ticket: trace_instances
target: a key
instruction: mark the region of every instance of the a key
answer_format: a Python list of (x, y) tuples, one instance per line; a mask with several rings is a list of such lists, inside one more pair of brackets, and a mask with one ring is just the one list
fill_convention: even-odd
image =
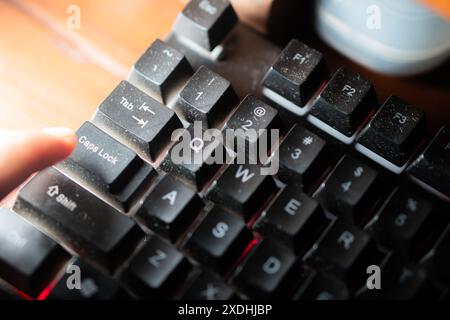
[(173, 111), (158, 102), (128, 82), (123, 80), (114, 90), (111, 94), (100, 106), (95, 114), (93, 121), (95, 125), (99, 127), (109, 134), (118, 141), (131, 148), (143, 157), (149, 160), (155, 160), (171, 141), (171, 135), (174, 130), (182, 127), (181, 123)]
[(258, 160), (262, 164), (266, 159), (263, 158), (270, 153), (272, 147), (278, 140), (281, 135), (282, 128), (279, 116), (277, 110), (262, 101), (254, 96), (248, 94), (239, 105), (236, 110), (227, 121), (223, 131), (225, 135), (226, 142), (226, 146), (235, 151), (239, 154), (247, 156), (254, 161)]
[(377, 104), (377, 100), (373, 86), (370, 82), (357, 73), (350, 70), (342, 66), (333, 76), (313, 104), (308, 120), (321, 129), (341, 141), (348, 144), (352, 143), (356, 135), (359, 128), (363, 125), (364, 121), (376, 108)]
[(321, 85), (328, 77), (328, 73), (326, 64), (321, 53), (294, 39), (289, 42), (276, 61), (267, 72), (262, 82), (262, 91), (264, 95), (288, 110), (298, 115), (303, 115), (310, 110), (305, 106), (309, 99), (312, 98)]
[(357, 141), (356, 149), (371, 159), (395, 173), (399, 173), (403, 171), (408, 161), (427, 136), (427, 127), (425, 117), (425, 113), (421, 110), (408, 104), (397, 97), (391, 96), (378, 111), (369, 123), (363, 130)]
[(448, 202), (450, 202), (450, 127), (446, 126), (441, 129), (433, 140), (423, 153), (408, 167), (408, 172), (419, 184)]
[(128, 77), (128, 81), (140, 89), (148, 94), (161, 103), (168, 104), (174, 99), (179, 91), (192, 74), (193, 72), (191, 67), (185, 56), (178, 51), (157, 38), (152, 44), (134, 65)]
[(369, 234), (352, 225), (344, 223), (337, 219), (326, 234), (315, 246), (315, 250), (309, 253), (307, 260), (308, 264), (317, 269), (326, 270), (335, 274), (344, 279), (349, 281), (350, 285), (355, 285), (366, 277), (366, 270), (369, 265), (379, 265), (380, 255), (372, 239)]
[(271, 176), (261, 174), (262, 168), (256, 165), (247, 165), (231, 164), (217, 180), (213, 182), (207, 194), (207, 198), (219, 205), (237, 212), (243, 215), (246, 220), (250, 219), (276, 190), (276, 186)]
[(78, 143), (76, 148), (62, 166), (68, 167), (70, 171), (84, 178), (89, 177), (87, 180), (99, 180), (98, 185), (104, 186), (111, 193), (122, 203), (128, 208), (132, 201), (133, 196), (145, 185), (151, 180), (156, 173), (150, 165), (146, 163), (133, 151), (117, 141), (89, 122), (85, 122), (77, 132)]
[(187, 252), (203, 265), (216, 269), (221, 272), (225, 272), (232, 262), (240, 256), (253, 237), (250, 231), (246, 226), (244, 220), (240, 217), (216, 206), (211, 209), (207, 215), (199, 225), (188, 237), (183, 247), (183, 249)]
[(188, 4), (178, 16), (173, 27), (173, 33), (183, 40), (187, 41), (190, 45), (211, 52), (220, 45), (238, 21), (236, 13), (228, 0), (191, 0)]
[(132, 290), (144, 299), (155, 298), (160, 299), (165, 298), (169, 298), (173, 291), (182, 284), (187, 275), (191, 269), (191, 265), (183, 255), (173, 247), (164, 241), (154, 236), (147, 241), (145, 245), (132, 260), (125, 273), (124, 278)]
[(290, 184), (298, 184), (303, 186), (306, 191), (310, 190), (325, 173), (326, 175), (327, 170), (331, 165), (330, 157), (327, 148), (325, 140), (301, 126), (296, 125), (287, 135), (281, 144), (277, 154), (279, 166), (279, 170), (277, 174), (282, 180)]
[(373, 210), (373, 206), (380, 195), (380, 182), (377, 172), (360, 161), (345, 155), (315, 193), (315, 196), (326, 210), (353, 223), (360, 225), (366, 222)]
[(297, 280), (300, 278), (301, 270), (297, 264), (297, 258), (291, 250), (284, 246), (270, 239), (264, 239), (252, 250), (244, 260), (236, 269), (231, 281), (242, 292), (247, 296), (251, 298), (260, 299), (275, 297), (279, 299), (288, 296), (297, 284)]
[(170, 173), (179, 177), (190, 184), (196, 187), (197, 190), (201, 190), (212, 178), (224, 163), (227, 163), (227, 158), (233, 156), (228, 154), (222, 143), (221, 136), (213, 137), (208, 135), (199, 128), (195, 128), (191, 125), (185, 129), (176, 143), (172, 146), (164, 159), (160, 164), (160, 168), (166, 172)]
[(346, 286), (345, 282), (334, 276), (320, 271), (312, 271), (304, 281), (299, 290), (294, 296), (294, 299), (305, 300), (311, 301), (314, 300), (346, 300), (350, 298), (350, 293)]
[(188, 122), (192, 124), (199, 121), (204, 129), (220, 127), (226, 116), (232, 111), (237, 99), (237, 97), (232, 87), (230, 82), (218, 74), (210, 70), (206, 66), (201, 66), (188, 82), (179, 94), (177, 101), (174, 107), (175, 112), (180, 115)]
[(300, 188), (293, 186), (286, 186), (275, 199), (268, 208), (263, 212), (254, 225), (254, 229), (259, 233), (267, 237), (272, 236), (281, 241), (298, 252), (303, 252), (311, 246), (328, 224), (329, 220), (325, 216), (317, 202), (301, 192)]
[(0, 277), (18, 289), (30, 296), (35, 297), (48, 285), (59, 270), (67, 256), (64, 250), (54, 241), (41, 232), (14, 212), (4, 208), (0, 208)]
[(190, 283), (181, 296), (181, 300), (209, 301), (218, 300), (231, 300), (234, 296), (234, 290), (222, 280), (217, 276), (212, 273), (208, 272), (202, 272), (196, 276), (194, 280)]
[(431, 203), (405, 187), (400, 187), (393, 192), (386, 203), (374, 219), (373, 229), (377, 236), (385, 246), (391, 249), (396, 249), (397, 252), (404, 250), (408, 253), (410, 257), (417, 257), (423, 251), (438, 232), (442, 230), (442, 224), (436, 212), (434, 212)]
[(155, 186), (144, 202), (142, 206), (136, 215), (136, 218), (139, 222), (160, 235), (167, 238), (172, 241), (176, 241), (183, 231), (189, 226), (200, 211), (203, 205), (202, 200), (197, 196), (196, 191), (171, 175), (165, 175)]
[[(67, 266), (64, 273), (52, 290), (47, 299), (48, 300), (101, 300), (122, 299), (126, 299), (127, 296), (117, 281), (78, 258), (74, 258)], [(78, 273), (80, 282), (76, 284), (74, 275)]]
[(138, 241), (142, 238), (143, 234), (141, 230), (133, 221), (90, 193), (54, 168), (49, 168), (38, 174), (22, 188), (15, 204), (15, 210), (23, 216), (52, 233), (58, 240), (83, 257), (112, 270), (125, 258), (131, 254)]

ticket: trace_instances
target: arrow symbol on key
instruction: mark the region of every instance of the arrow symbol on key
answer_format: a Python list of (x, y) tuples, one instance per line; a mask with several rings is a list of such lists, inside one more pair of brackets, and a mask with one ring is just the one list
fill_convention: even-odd
[(132, 118), (138, 122), (138, 126), (139, 125), (143, 128), (147, 125), (148, 121), (144, 121), (143, 119), (138, 118), (134, 116)]
[(152, 111), (149, 107), (149, 105), (148, 107), (145, 103), (138, 109), (143, 110), (146, 112), (148, 112), (154, 115), (155, 115), (155, 112)]

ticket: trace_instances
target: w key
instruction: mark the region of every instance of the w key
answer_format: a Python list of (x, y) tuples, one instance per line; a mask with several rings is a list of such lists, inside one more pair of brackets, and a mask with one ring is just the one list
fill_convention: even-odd
[(253, 215), (276, 190), (276, 186), (271, 176), (261, 174), (262, 168), (256, 165), (245, 165), (231, 164), (218, 179), (214, 181), (207, 194), (207, 198), (219, 205), (242, 214), (247, 221)]
[(182, 127), (181, 123), (175, 113), (126, 81), (122, 81), (104, 102), (100, 106), (95, 115), (93, 121), (97, 126), (107, 132), (114, 138), (137, 152), (143, 157), (151, 161), (156, 159), (167, 146), (170, 142), (171, 135), (174, 130)]

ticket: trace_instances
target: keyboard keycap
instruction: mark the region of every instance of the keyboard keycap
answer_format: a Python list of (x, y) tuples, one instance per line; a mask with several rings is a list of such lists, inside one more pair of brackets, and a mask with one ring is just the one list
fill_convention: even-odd
[(450, 248), (450, 225), (447, 225), (446, 229), (439, 238), (428, 253), (422, 260), (422, 263), (427, 266), (430, 275), (434, 278), (448, 286), (450, 283), (450, 254), (449, 256)]
[(192, 0), (177, 17), (173, 27), (173, 31), (177, 36), (188, 40), (195, 45), (208, 51), (211, 51), (222, 42), (232, 29), (237, 22), (237, 15), (228, 0)]
[(180, 136), (179, 140), (172, 146), (159, 167), (166, 172), (170, 173), (179, 177), (188, 183), (194, 186), (197, 190), (201, 190), (212, 178), (226, 161), (227, 157), (232, 158), (232, 155), (227, 155), (227, 151), (224, 147), (221, 141), (221, 137), (210, 139), (208, 135), (202, 130), (196, 130), (191, 124)]
[(310, 275), (304, 280), (304, 282), (297, 293), (295, 294), (294, 299), (305, 300), (311, 301), (314, 300), (346, 300), (350, 298), (350, 293), (347, 288), (345, 282), (332, 275), (322, 272), (312, 271)]
[(181, 234), (193, 221), (200, 211), (203, 205), (202, 200), (196, 195), (195, 190), (185, 184), (171, 175), (165, 175), (156, 185), (144, 202), (141, 208), (136, 215), (136, 219), (150, 229), (174, 242)]
[(104, 266), (110, 270), (114, 269), (123, 259), (130, 255), (136, 244), (143, 234), (141, 230), (133, 221), (87, 191), (54, 168), (49, 168), (38, 174), (22, 188), (15, 204), (15, 210), (28, 219), (48, 230), (59, 240), (82, 257)]
[(154, 298), (160, 299), (165, 298), (169, 298), (173, 291), (182, 284), (191, 268), (190, 264), (184, 256), (172, 246), (155, 236), (149, 239), (146, 244), (132, 260), (128, 268), (125, 272), (125, 278), (131, 289), (135, 291), (139, 296), (145, 299)]
[(148, 94), (161, 103), (168, 104), (175, 98), (177, 94), (184, 84), (192, 74), (192, 69), (185, 56), (178, 51), (157, 38), (152, 44), (134, 65), (128, 78), (129, 82)]
[(411, 257), (416, 256), (424, 250), (433, 239), (433, 235), (436, 235), (438, 231), (442, 232), (442, 223), (433, 209), (432, 204), (415, 193), (403, 187), (401, 187), (393, 192), (389, 199), (375, 219), (373, 227), (377, 236), (385, 246), (398, 252), (405, 250)]
[(323, 82), (327, 80), (328, 74), (326, 64), (321, 53), (311, 48), (297, 40), (291, 40), (275, 62), (267, 72), (262, 82), (263, 92), (265, 95), (285, 108), (298, 115), (303, 115), (309, 110), (304, 106), (315, 93)]
[[(64, 275), (59, 280), (46, 300), (100, 300), (123, 299), (127, 297), (120, 285), (117, 281), (88, 264), (77, 258), (71, 261), (66, 268)], [(77, 271), (80, 271), (80, 282), (78, 287), (72, 277)]]
[(418, 181), (423, 186), (427, 189), (436, 194), (450, 203), (450, 126), (446, 126), (441, 129), (433, 140), (423, 153), (412, 163), (408, 169), (408, 173)]
[(81, 176), (88, 176), (93, 178), (87, 180), (99, 180), (98, 184), (104, 186), (111, 193), (122, 203), (129, 207), (132, 201), (133, 196), (156, 174), (151, 166), (138, 157), (136, 153), (114, 139), (108, 135), (91, 123), (85, 122), (77, 132), (78, 142), (77, 146), (69, 158), (65, 161), (64, 166), (69, 167), (71, 171)]
[(5, 208), (0, 208), (0, 277), (18, 289), (30, 296), (35, 297), (48, 285), (59, 270), (67, 256), (65, 252), (58, 244), (15, 213)]
[(237, 286), (243, 293), (251, 298), (262, 299), (273, 297), (280, 299), (288, 296), (295, 287), (302, 270), (297, 266), (297, 260), (293, 252), (286, 247), (270, 239), (264, 239), (251, 251), (241, 265), (237, 267), (232, 279), (233, 284)]
[(201, 272), (188, 287), (181, 296), (181, 300), (209, 301), (216, 300), (231, 300), (234, 296), (234, 290), (228, 285), (215, 275), (209, 272)]
[(332, 227), (328, 230), (326, 234), (316, 245), (316, 249), (307, 256), (307, 263), (311, 266), (318, 269), (333, 273), (345, 280), (352, 286), (367, 278), (366, 270), (369, 265), (379, 265), (380, 255), (372, 239), (369, 234), (352, 225), (344, 223), (337, 219)]
[(314, 194), (324, 208), (332, 213), (353, 223), (360, 225), (366, 222), (373, 210), (373, 205), (380, 196), (381, 192), (378, 173), (368, 166), (356, 159), (346, 156), (337, 164), (337, 166)]
[(317, 202), (301, 192), (300, 188), (287, 185), (280, 193), (267, 209), (260, 216), (254, 226), (254, 229), (259, 233), (268, 237), (273, 236), (298, 252), (303, 252), (310, 248), (311, 246), (328, 224), (329, 220), (325, 216)]
[(217, 270), (221, 272), (225, 272), (232, 262), (240, 256), (253, 237), (249, 229), (247, 228), (243, 219), (218, 207), (214, 207), (207, 215), (195, 230), (189, 235), (183, 248), (187, 252), (203, 265)]
[(387, 293), (386, 298), (392, 300), (435, 300), (439, 297), (440, 293), (432, 284), (429, 277), (423, 269), (416, 267), (411, 267), (407, 266), (402, 268), (395, 281), (392, 285), (392, 290)]
[(267, 200), (276, 190), (276, 186), (271, 176), (261, 174), (261, 167), (254, 165), (245, 165), (231, 164), (217, 180), (213, 182), (207, 194), (207, 198), (215, 203), (224, 207), (242, 214), (246, 220), (250, 219)]
[(425, 113), (421, 110), (406, 103), (399, 98), (392, 96), (383, 105), (364, 129), (358, 139), (357, 150), (361, 152), (379, 164), (396, 173), (402, 172), (408, 160), (425, 139), (427, 135), (427, 127), (425, 117)]
[(316, 100), (313, 105), (308, 120), (324, 131), (343, 142), (349, 144), (354, 140), (358, 128), (362, 126), (364, 121), (377, 106), (377, 101), (373, 85), (359, 74), (342, 66), (333, 76)]
[(171, 141), (172, 132), (176, 129), (182, 128), (181, 123), (173, 111), (153, 99), (126, 81), (122, 81), (111, 94), (100, 106), (95, 115), (93, 120), (94, 124), (109, 134), (118, 141), (131, 148), (145, 158), (149, 160), (155, 160), (167, 146)]
[[(258, 160), (261, 162), (266, 159), (260, 159), (258, 155), (262, 152), (262, 156), (268, 155), (273, 144), (276, 143), (281, 135), (280, 131), (282, 130), (280, 119), (277, 110), (268, 105), (254, 96), (248, 94), (239, 105), (236, 110), (227, 121), (223, 130), (226, 135), (230, 134), (236, 138), (230, 142), (226, 136), (226, 145), (231, 149), (241, 154), (247, 155), (253, 160)], [(278, 130), (278, 134), (272, 137), (274, 130)], [(266, 150), (264, 150), (262, 144), (266, 145)]]
[(204, 129), (220, 127), (226, 116), (232, 111), (237, 99), (230, 82), (218, 74), (210, 70), (204, 66), (201, 66), (189, 81), (180, 93), (177, 101), (175, 105), (174, 110), (188, 122), (192, 124), (196, 121), (200, 121)]
[(311, 190), (318, 181), (326, 172), (331, 163), (325, 140), (306, 129), (296, 125), (287, 135), (281, 144), (279, 149), (278, 156), (279, 167), (278, 176), (284, 181), (290, 184), (299, 184), (303, 186), (306, 191)]

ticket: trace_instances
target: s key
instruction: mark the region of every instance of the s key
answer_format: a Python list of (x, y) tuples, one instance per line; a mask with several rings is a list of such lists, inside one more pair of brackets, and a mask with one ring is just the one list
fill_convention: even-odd
[(170, 141), (172, 133), (175, 129), (182, 128), (181, 121), (176, 117), (175, 113), (126, 81), (122, 81), (109, 96), (100, 106), (94, 116), (93, 123), (108, 133), (114, 138), (137, 152), (143, 157), (149, 160), (155, 160), (168, 145)]
[(210, 211), (197, 228), (189, 235), (183, 248), (201, 263), (223, 272), (241, 254), (252, 239), (252, 235), (250, 231), (246, 226), (244, 220), (240, 217), (216, 206)]
[(130, 254), (143, 234), (139, 227), (130, 219), (87, 191), (54, 168), (49, 168), (39, 173), (22, 188), (15, 204), (15, 210), (23, 216), (52, 233), (54, 237), (81, 256), (105, 267), (112, 270), (126, 257)]

